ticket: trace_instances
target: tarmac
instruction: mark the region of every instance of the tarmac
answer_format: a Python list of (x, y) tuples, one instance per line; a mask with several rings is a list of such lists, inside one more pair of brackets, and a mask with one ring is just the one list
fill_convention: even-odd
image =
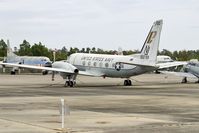
[(64, 87), (64, 80), (57, 74), (54, 81), (51, 81), (51, 75), (0, 75), (0, 133), (57, 133), (61, 127), (61, 122), (59, 110), (60, 104), (60, 98), (64, 98), (70, 109), (70, 115), (65, 116), (65, 128), (72, 133), (133, 133), (131, 132), (146, 133), (152, 132), (159, 133), (185, 133), (189, 132), (194, 133), (198, 133), (199, 129), (199, 84), (193, 83), (198, 79), (189, 79), (190, 83), (184, 84), (180, 83), (182, 78), (173, 76), (168, 76), (160, 74), (146, 74), (135, 77), (132, 77), (133, 85), (131, 86), (123, 86), (123, 79), (91, 77), (78, 76), (77, 80), (77, 84), (75, 88)]

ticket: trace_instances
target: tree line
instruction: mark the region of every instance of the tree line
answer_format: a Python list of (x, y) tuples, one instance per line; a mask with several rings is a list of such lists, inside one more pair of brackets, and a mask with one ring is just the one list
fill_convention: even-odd
[[(50, 49), (40, 42), (38, 43), (34, 43), (32, 46), (28, 41), (24, 40), (23, 41), (19, 46), (19, 48), (15, 47), (14, 48), (13, 52), (17, 55), (22, 56), (44, 56), (49, 57), (52, 61), (53, 59), (53, 53), (55, 50), (56, 54), (56, 60), (66, 60), (68, 56), (72, 54), (77, 52), (80, 53), (87, 53), (106, 54), (116, 54), (119, 52), (116, 50), (104, 50), (100, 48), (94, 48), (96, 47), (89, 48), (89, 47), (78, 49), (80, 48), (74, 47), (67, 48), (64, 46), (60, 49)], [(199, 61), (199, 50), (186, 50), (174, 51), (170, 51), (166, 49), (161, 50), (163, 51), (158, 51), (158, 55), (165, 55), (170, 56), (173, 60), (182, 61), (187, 61), (191, 59), (198, 59)], [(7, 46), (4, 40), (2, 38), (0, 41), (0, 57), (6, 57)], [(129, 55), (137, 53), (139, 53), (139, 50), (123, 50), (123, 54), (125, 55)]]

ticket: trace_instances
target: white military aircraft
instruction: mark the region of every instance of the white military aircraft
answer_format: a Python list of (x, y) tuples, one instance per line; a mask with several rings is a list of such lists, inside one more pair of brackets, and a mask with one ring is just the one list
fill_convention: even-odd
[(151, 28), (143, 46), (141, 50), (141, 53), (132, 55), (131, 56), (117, 55), (94, 54), (82, 53), (77, 53), (71, 54), (67, 61), (59, 61), (55, 62), (52, 64), (52, 68), (35, 66), (26, 65), (22, 64), (2, 63), (0, 63), (0, 64), (24, 68), (37, 69), (45, 70), (53, 72), (52, 77), (53, 80), (54, 78), (54, 72), (59, 72), (63, 79), (66, 79), (65, 86), (68, 86), (73, 87), (75, 84), (77, 75), (95, 76), (104, 77), (121, 78), (125, 78), (124, 83), (125, 86), (129, 86), (133, 84), (129, 78), (132, 76), (139, 75), (148, 72), (156, 70), (159, 68), (170, 67), (179, 65), (175, 63), (173, 64), (169, 62), (170, 64), (163, 63), (157, 64), (156, 60), (157, 58), (157, 53), (159, 45), (161, 31), (163, 22), (164, 21), (160, 20), (154, 22)]

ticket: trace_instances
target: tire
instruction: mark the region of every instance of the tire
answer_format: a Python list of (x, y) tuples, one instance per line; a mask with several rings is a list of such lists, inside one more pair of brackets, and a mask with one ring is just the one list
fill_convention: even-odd
[(124, 86), (128, 86), (128, 80), (124, 80)]
[(9, 74), (14, 75), (17, 73), (15, 71), (10, 71), (12, 72)]
[(69, 86), (71, 87), (75, 86), (74, 85), (73, 81), (69, 81)]
[(128, 80), (128, 86), (131, 86), (132, 84), (131, 80)]

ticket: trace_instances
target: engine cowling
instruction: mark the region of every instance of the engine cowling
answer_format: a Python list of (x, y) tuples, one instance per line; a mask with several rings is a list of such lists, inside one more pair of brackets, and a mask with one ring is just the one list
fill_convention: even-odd
[(62, 61), (57, 61), (59, 62), (55, 62), (52, 64), (52, 68), (59, 68), (64, 69), (68, 71), (74, 72), (76, 75), (79, 71), (76, 67), (69, 63)]

